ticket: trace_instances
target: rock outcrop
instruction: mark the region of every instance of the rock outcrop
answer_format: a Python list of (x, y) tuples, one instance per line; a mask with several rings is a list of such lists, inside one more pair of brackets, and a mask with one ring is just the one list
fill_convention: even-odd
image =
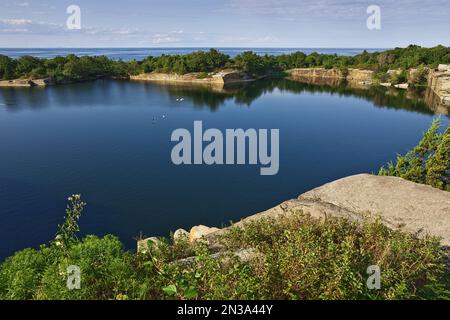
[(439, 97), (440, 101), (443, 105), (450, 106), (450, 69), (446, 69), (440, 64), (440, 69), (436, 70), (431, 70), (428, 76), (428, 85), (436, 94)]
[(352, 69), (348, 69), (348, 73), (346, 77), (347, 81), (353, 81), (364, 82), (371, 85), (372, 81), (374, 72), (370, 70)]
[(1, 80), (0, 83), (0, 87), (45, 87), (51, 85), (53, 85), (53, 81), (49, 78), (44, 78), (46, 79), (23, 79), (5, 80)]
[(295, 68), (287, 71), (288, 75), (293, 78), (317, 79), (318, 78), (345, 80), (350, 81), (359, 82), (363, 82), (368, 84), (372, 84), (373, 71), (369, 70), (353, 69), (348, 69), (346, 73), (344, 73), (340, 70), (336, 69), (314, 68)]
[(197, 84), (218, 87), (222, 87), (226, 85), (248, 82), (256, 80), (244, 73), (234, 70), (223, 70), (216, 73), (190, 73), (182, 75), (171, 73), (146, 73), (129, 77), (131, 80), (157, 82), (167, 84)]
[(412, 233), (425, 233), (442, 238), (443, 245), (450, 245), (450, 193), (425, 185), (415, 183), (396, 177), (388, 177), (362, 174), (344, 178), (314, 189), (299, 196), (298, 200), (313, 200), (332, 205), (356, 215), (367, 212), (372, 214), (379, 215), (387, 226), (394, 229), (400, 228)]
[[(392, 229), (401, 229), (419, 236), (427, 234), (441, 238), (441, 243), (446, 246), (450, 246), (450, 193), (425, 185), (415, 183), (396, 177), (377, 176), (368, 174), (360, 174), (337, 180), (300, 195), (297, 199), (288, 200), (275, 207), (260, 213), (250, 216), (234, 225), (238, 226), (250, 221), (264, 217), (276, 218), (281, 215), (289, 214), (300, 210), (316, 218), (337, 217), (346, 218), (356, 222), (361, 221), (366, 216), (379, 216), (384, 224)], [(213, 248), (217, 237), (225, 232), (227, 228), (205, 235)]]
[(450, 71), (450, 65), (446, 64), (439, 64), (437, 70), (440, 71)]
[[(409, 93), (415, 91), (410, 89), (417, 78), (419, 69), (408, 69), (408, 83), (402, 83), (380, 82), (374, 78), (374, 72), (370, 70), (354, 69), (349, 69), (344, 73), (337, 69), (313, 68), (295, 68), (287, 71), (288, 79), (305, 83), (319, 85), (324, 85), (336, 87), (342, 84), (344, 79), (346, 81), (345, 86), (351, 89), (368, 89), (374, 84), (385, 87), (391, 87), (397, 89), (408, 90)], [(434, 113), (448, 115), (450, 107), (450, 67), (447, 65), (440, 65), (438, 70), (431, 70), (425, 66), (424, 70), (426, 71), (428, 82), (428, 86), (424, 95), (413, 98), (424, 101)], [(401, 69), (387, 70), (389, 71), (385, 74), (389, 76), (401, 74)]]
[(449, 115), (450, 111), (450, 105), (447, 105), (443, 104), (442, 99), (435, 91), (428, 87), (424, 92), (423, 99), (424, 101), (430, 108), (435, 114)]
[(160, 240), (156, 237), (151, 237), (137, 241), (137, 252), (139, 253), (143, 253), (148, 252), (149, 248), (149, 244), (154, 243), (152, 244), (157, 245), (159, 241)]
[(408, 89), (409, 85), (408, 83), (402, 83), (400, 84), (395, 84), (394, 87), (400, 89), (404, 89), (404, 90)]
[(177, 230), (176, 230), (173, 235), (173, 238), (175, 242), (179, 241), (183, 241), (189, 239), (189, 232), (181, 228)]
[(296, 68), (287, 71), (288, 75), (294, 78), (298, 77), (299, 78), (324, 78), (343, 79), (344, 77), (342, 73), (338, 70), (336, 69), (314, 68)]
[(31, 81), (26, 79), (16, 79), (14, 80), (4, 80), (0, 81), (0, 87), (31, 87)]
[(191, 243), (193, 242), (201, 239), (220, 230), (221, 229), (213, 227), (209, 227), (202, 225), (198, 225), (200, 226), (196, 226), (192, 227), (189, 233), (189, 240)]
[[(377, 176), (368, 174), (359, 174), (334, 181), (302, 194), (297, 198), (286, 201), (275, 207), (265, 211), (248, 217), (233, 225), (241, 226), (245, 223), (263, 218), (274, 218), (295, 213), (301, 211), (319, 219), (326, 219), (330, 217), (336, 217), (345, 218), (355, 222), (362, 222), (367, 216), (380, 217), (382, 222), (388, 227), (395, 230), (400, 229), (420, 237), (428, 235), (440, 238), (444, 251), (450, 262), (450, 198), (450, 193), (425, 185), (415, 183), (396, 177)], [(208, 227), (201, 225), (193, 227), (189, 232), (183, 229), (177, 230), (174, 235), (174, 240), (183, 238), (192, 243), (201, 239), (207, 242), (212, 253), (211, 257), (218, 258), (224, 255), (224, 249), (219, 240), (220, 236), (227, 232), (227, 228), (221, 229)], [(247, 261), (259, 254), (251, 248), (241, 248), (234, 253), (242, 261)], [(157, 243), (159, 239), (152, 237), (138, 242), (138, 252), (146, 252), (150, 242)], [(189, 264), (196, 260), (194, 256), (179, 261)]]

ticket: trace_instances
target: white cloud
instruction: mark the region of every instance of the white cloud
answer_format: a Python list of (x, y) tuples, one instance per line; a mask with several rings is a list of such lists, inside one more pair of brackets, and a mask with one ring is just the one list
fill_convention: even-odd
[(64, 26), (56, 23), (40, 21), (35, 21), (28, 19), (20, 18), (22, 19), (0, 19), (0, 32), (3, 34), (12, 34), (17, 35), (21, 33), (31, 35), (47, 35), (56, 34), (60, 33), (64, 31)]
[(112, 34), (123, 35), (128, 35), (132, 33), (132, 30), (122, 29), (118, 30), (112, 30), (111, 32)]
[(7, 25), (19, 25), (32, 24), (33, 22), (32, 20), (24, 19), (0, 19), (0, 23)]
[(279, 38), (272, 36), (269, 35), (260, 37), (248, 36), (225, 36), (217, 40), (221, 43), (229, 43), (234, 44), (232, 43), (249, 44), (259, 44), (263, 43), (265, 44), (278, 42)]
[(29, 30), (24, 28), (18, 28), (16, 29), (0, 29), (0, 33), (25, 33), (29, 32)]
[[(366, 9), (372, 2), (368, 0), (228, 0), (227, 4), (219, 11), (235, 14), (254, 16), (264, 16), (269, 19), (273, 18), (285, 21), (308, 21), (320, 19), (339, 20), (365, 19), (366, 15)], [(408, 19), (408, 15), (428, 14), (432, 16), (438, 16), (441, 18), (449, 12), (448, 0), (378, 0), (374, 2), (381, 7), (384, 17), (394, 19)]]
[(269, 36), (266, 36), (262, 37), (256, 38), (255, 42), (267, 43), (271, 43), (276, 42), (279, 40), (277, 37)]
[(181, 40), (180, 38), (171, 36), (167, 34), (156, 34), (150, 36), (151, 40), (151, 41), (153, 44), (170, 43), (178, 42)]

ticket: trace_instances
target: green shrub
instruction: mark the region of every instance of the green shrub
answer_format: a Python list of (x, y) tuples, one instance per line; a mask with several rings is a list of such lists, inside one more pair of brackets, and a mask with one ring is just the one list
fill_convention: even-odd
[[(126, 296), (133, 297), (138, 290), (138, 285), (135, 277), (133, 265), (133, 256), (130, 252), (125, 252), (119, 239), (113, 236), (109, 235), (102, 238), (94, 236), (88, 236), (82, 240), (71, 245), (65, 255), (59, 254), (54, 261), (46, 266), (34, 296), (37, 299), (115, 299), (119, 296)], [(78, 266), (81, 271), (81, 278), (80, 289), (69, 290), (67, 287), (67, 268), (72, 265)]]
[[(136, 280), (134, 269), (134, 256), (129, 252), (124, 251), (123, 246), (119, 239), (110, 235), (100, 238), (93, 236), (88, 236), (81, 240), (77, 239), (75, 233), (79, 230), (78, 221), (85, 205), (79, 195), (69, 196), (69, 204), (66, 210), (66, 218), (64, 224), (60, 226), (55, 240), (48, 245), (41, 246), (40, 250), (28, 249), (22, 250), (6, 260), (0, 267), (0, 299), (114, 299), (120, 297), (135, 297), (139, 292), (139, 286)], [(72, 265), (78, 266), (81, 270), (81, 289), (69, 290), (67, 286), (67, 268)]]
[(439, 133), (441, 123), (440, 119), (435, 119), (430, 127), (416, 147), (405, 155), (398, 155), (395, 165), (393, 162), (388, 163), (387, 168), (382, 167), (379, 172), (379, 175), (390, 176), (396, 176), (418, 183), (427, 184), (440, 189), (450, 191), (450, 176), (449, 172), (450, 168), (450, 127), (448, 127), (443, 134)]
[(390, 82), (393, 84), (399, 84), (407, 82), (407, 73), (405, 70), (401, 70), (399, 73), (395, 72), (391, 73), (390, 78)]
[(197, 79), (204, 79), (212, 77), (207, 73), (206, 72), (202, 72), (197, 75)]
[(39, 287), (41, 275), (47, 266), (48, 260), (47, 250), (43, 248), (39, 251), (29, 248), (18, 252), (13, 256), (8, 258), (0, 265), (0, 299), (17, 300), (31, 299), (32, 298), (37, 287)]
[(427, 75), (428, 77), (428, 69), (425, 68), (424, 65), (421, 65), (417, 67), (417, 68), (414, 73), (410, 73), (410, 78), (409, 76), (408, 81), (412, 84), (416, 86), (422, 86), (427, 85), (428, 80)]
[(374, 80), (378, 82), (379, 83), (386, 83), (390, 81), (390, 78), (386, 71), (379, 71), (374, 74)]
[(76, 233), (79, 231), (78, 221), (84, 208), (87, 203), (81, 202), (81, 195), (77, 194), (68, 198), (69, 203), (66, 208), (66, 214), (64, 224), (59, 226), (55, 240), (57, 245), (64, 249), (64, 248), (77, 241)]
[(341, 76), (344, 78), (346, 78), (349, 74), (349, 69), (346, 67), (340, 67)]
[[(149, 240), (147, 249), (135, 254), (125, 251), (120, 241), (116, 237), (109, 235), (102, 238), (90, 235), (79, 241), (70, 231), (64, 243), (60, 237), (37, 250), (27, 249), (18, 252), (0, 265), (0, 299), (227, 299), (450, 299), (450, 275), (438, 240), (430, 237), (419, 238), (408, 233), (390, 230), (378, 220), (365, 220), (360, 224), (337, 218), (318, 220), (300, 212), (293, 212), (288, 216), (262, 219), (231, 228), (217, 240), (224, 250), (218, 253), (212, 252), (204, 240), (191, 244), (187, 239), (172, 241), (161, 239), (155, 242)], [(67, 211), (66, 223), (59, 230), (78, 230), (77, 221), (83, 207), (80, 196), (72, 196)], [(366, 270), (371, 264), (381, 267), (381, 290), (369, 290), (366, 285), (367, 275)], [(72, 265), (79, 266), (81, 273), (80, 289), (69, 290), (67, 286), (68, 275), (67, 268)], [(248, 260), (242, 261), (235, 252), (246, 248)]]
[[(450, 297), (449, 286), (445, 281), (450, 274), (444, 262), (439, 242), (432, 238), (417, 239), (411, 234), (390, 230), (378, 220), (368, 220), (361, 224), (338, 218), (329, 218), (323, 222), (301, 213), (296, 213), (277, 219), (265, 219), (250, 223), (242, 228), (235, 228), (225, 240), (231, 248), (247, 247), (256, 249), (258, 254), (251, 264), (254, 274), (258, 278), (256, 292), (259, 299), (405, 299)], [(369, 265), (378, 265), (381, 270), (381, 290), (369, 290), (366, 285), (367, 269)]]

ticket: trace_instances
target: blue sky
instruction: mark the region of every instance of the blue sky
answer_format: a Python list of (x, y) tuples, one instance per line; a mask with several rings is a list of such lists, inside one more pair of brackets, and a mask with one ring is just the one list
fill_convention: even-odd
[[(424, 46), (433, 46), (439, 44), (450, 46), (450, 0), (368, 0), (194, 0), (129, 0), (125, 1), (87, 0), (0, 0), (0, 47), (199, 47), (329, 47), (382, 48), (408, 45), (412, 43)], [(78, 5), (81, 10), (81, 30), (68, 30), (66, 26), (67, 15), (66, 8), (70, 5)], [(381, 30), (369, 30), (366, 25), (367, 16), (366, 10), (369, 5), (378, 5), (381, 10)]]

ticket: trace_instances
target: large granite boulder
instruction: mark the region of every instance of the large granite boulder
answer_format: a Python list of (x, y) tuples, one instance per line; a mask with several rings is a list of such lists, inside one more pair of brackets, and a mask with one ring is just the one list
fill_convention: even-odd
[(443, 191), (429, 186), (415, 183), (396, 177), (379, 176), (368, 174), (360, 174), (343, 178), (329, 183), (300, 195), (297, 199), (289, 200), (275, 207), (242, 220), (238, 225), (251, 220), (263, 217), (274, 217), (300, 210), (314, 217), (323, 218), (329, 216), (342, 217), (356, 221), (360, 221), (366, 215), (380, 216), (384, 224), (393, 229), (400, 229), (417, 234), (428, 234), (442, 238), (442, 245), (450, 246), (450, 192)]
[(393, 228), (402, 228), (407, 231), (415, 233), (420, 232), (425, 232), (435, 236), (441, 237), (443, 245), (450, 245), (450, 193), (425, 185), (415, 183), (396, 177), (389, 177), (361, 174), (337, 180), (303, 194), (297, 199), (302, 200), (311, 200), (336, 206), (354, 213), (370, 212), (372, 214), (379, 214), (387, 225)]
[(208, 227), (203, 225), (200, 225), (192, 227), (189, 233), (189, 241), (192, 242), (199, 240), (207, 236), (220, 230), (219, 228), (212, 227)]
[[(289, 200), (263, 212), (252, 215), (235, 224), (235, 226), (239, 226), (247, 222), (264, 217), (276, 218), (282, 215), (288, 215), (301, 210), (316, 218), (339, 217), (349, 219), (356, 222), (361, 221), (368, 215), (381, 217), (383, 223), (392, 229), (400, 229), (421, 236), (427, 234), (441, 238), (442, 245), (450, 247), (450, 192), (444, 191), (425, 185), (415, 183), (396, 177), (379, 176), (368, 174), (359, 174), (334, 181), (302, 194), (298, 198)], [(222, 248), (217, 240), (220, 235), (226, 232), (227, 228), (221, 229), (200, 225), (192, 228), (189, 233), (185, 230), (178, 232), (188, 239), (191, 243), (200, 239), (207, 240), (211, 249), (219, 252)], [(137, 246), (145, 250), (148, 240), (155, 242), (155, 237), (140, 242)]]

